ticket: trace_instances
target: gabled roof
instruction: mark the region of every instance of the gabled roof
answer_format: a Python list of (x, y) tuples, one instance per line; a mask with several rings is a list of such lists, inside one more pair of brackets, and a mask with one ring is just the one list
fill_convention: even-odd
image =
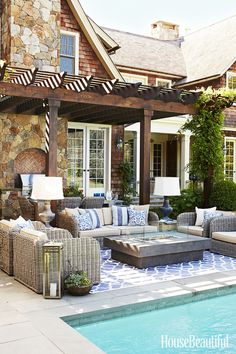
[(169, 41), (159, 40), (152, 37), (144, 36), (112, 29), (104, 28), (104, 30), (113, 40), (119, 44), (121, 48), (112, 56), (114, 63), (119, 66), (123, 66), (140, 69), (153, 71), (161, 73), (165, 73), (178, 76), (182, 78), (186, 76), (186, 70), (183, 55), (178, 41)]
[(98, 26), (88, 15), (88, 18), (96, 33), (100, 38), (104, 44), (108, 52), (112, 52), (120, 48), (119, 44), (112, 39), (102, 28), (103, 27)]
[(106, 70), (111, 77), (111, 78), (115, 78), (124, 81), (119, 71), (116, 67), (106, 50), (91, 24), (80, 3), (79, 0), (66, 0), (74, 16), (91, 46), (100, 60)]
[(203, 28), (185, 36), (181, 45), (187, 69), (187, 78), (180, 83), (188, 83), (208, 78), (214, 78), (222, 76), (236, 60), (236, 42), (235, 38), (236, 28), (236, 15)]

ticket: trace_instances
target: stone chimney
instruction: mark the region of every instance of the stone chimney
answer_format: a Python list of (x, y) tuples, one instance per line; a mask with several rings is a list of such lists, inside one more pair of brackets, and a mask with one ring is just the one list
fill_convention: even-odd
[(179, 38), (179, 25), (164, 21), (158, 21), (151, 24), (151, 34), (154, 38), (162, 40), (175, 40)]
[(19, 0), (2, 0), (2, 52), (1, 59), (7, 60), (7, 63), (13, 66), (28, 67), (38, 67), (39, 69), (54, 72), (58, 72), (60, 63), (60, 12), (61, 8), (60, 4), (60, 0), (29, 0), (25, 1)]

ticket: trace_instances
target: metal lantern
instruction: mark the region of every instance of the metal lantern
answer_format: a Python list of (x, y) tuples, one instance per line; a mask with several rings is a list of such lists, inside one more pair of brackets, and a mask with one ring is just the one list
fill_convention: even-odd
[(44, 298), (57, 299), (61, 298), (61, 256), (63, 245), (62, 243), (50, 242), (43, 245), (43, 294)]

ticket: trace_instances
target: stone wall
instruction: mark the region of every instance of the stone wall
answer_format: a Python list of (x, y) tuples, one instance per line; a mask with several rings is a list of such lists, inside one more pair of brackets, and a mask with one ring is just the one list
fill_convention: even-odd
[(2, 27), (2, 59), (4, 59), (13, 66), (30, 67), (38, 67), (39, 69), (54, 72), (59, 71), (60, 27), (60, 0), (10, 0), (3, 0)]
[[(14, 188), (14, 160), (18, 154), (26, 149), (32, 148), (45, 149), (45, 140), (44, 136), (45, 126), (45, 116), (39, 116), (18, 115), (9, 114), (0, 114), (0, 152), (1, 150), (0, 159), (0, 189), (9, 189)], [(66, 158), (67, 119), (61, 118), (58, 122), (58, 175), (62, 176), (66, 175), (66, 169), (67, 165)]]

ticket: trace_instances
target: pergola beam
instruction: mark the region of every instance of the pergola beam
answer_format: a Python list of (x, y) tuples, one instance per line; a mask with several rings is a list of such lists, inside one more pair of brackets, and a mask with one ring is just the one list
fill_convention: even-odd
[(83, 92), (79, 93), (59, 88), (55, 90), (46, 87), (32, 86), (23, 87), (25, 86), (4, 82), (0, 82), (0, 93), (6, 95), (10, 96), (31, 98), (48, 99), (53, 99), (61, 101), (100, 105), (117, 107), (130, 108), (154, 110), (176, 114), (195, 114), (196, 112), (194, 105), (188, 105), (178, 102), (165, 102), (158, 100), (146, 100), (141, 98), (133, 97), (124, 98), (120, 96), (111, 94), (103, 96), (99, 94), (91, 92)]

